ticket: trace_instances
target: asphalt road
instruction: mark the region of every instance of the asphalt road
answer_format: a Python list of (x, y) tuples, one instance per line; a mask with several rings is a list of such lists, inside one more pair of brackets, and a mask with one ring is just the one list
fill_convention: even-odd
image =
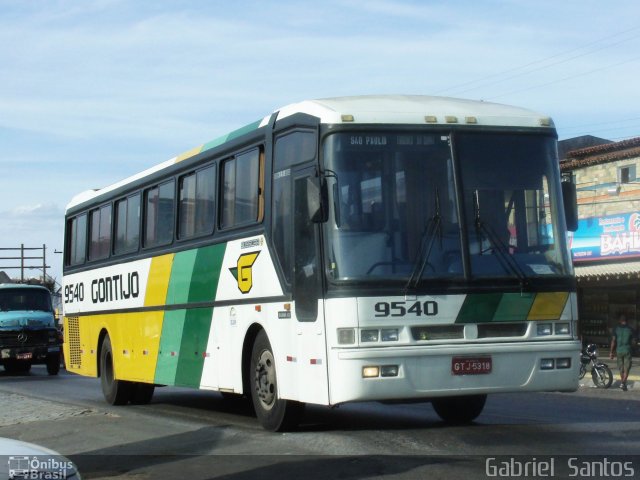
[(489, 396), (484, 412), (473, 425), (450, 427), (441, 423), (429, 403), (386, 405), (375, 403), (345, 405), (335, 409), (313, 406), (307, 408), (302, 426), (295, 432), (270, 434), (260, 428), (246, 400), (228, 401), (216, 393), (173, 388), (157, 388), (151, 404), (144, 406), (111, 407), (103, 401), (98, 380), (63, 373), (56, 377), (49, 377), (43, 367), (34, 366), (30, 375), (12, 376), (0, 372), (0, 436), (36, 443), (57, 450), (75, 461), (86, 478), (158, 479), (169, 478), (222, 478), (226, 479), (261, 478), (343, 478), (469, 478), (516, 477), (518, 465), (532, 473), (553, 473), (550, 478), (569, 478), (574, 473), (583, 478), (609, 478), (631, 472), (640, 478), (640, 430), (640, 388), (624, 392), (614, 388), (606, 390), (584, 387), (572, 394), (504, 394)]

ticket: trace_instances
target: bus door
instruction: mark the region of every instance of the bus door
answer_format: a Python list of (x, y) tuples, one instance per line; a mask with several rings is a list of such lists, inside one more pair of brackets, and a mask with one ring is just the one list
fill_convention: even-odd
[(318, 403), (328, 403), (326, 339), (321, 268), (319, 226), (311, 221), (307, 200), (307, 195), (310, 184), (310, 179), (316, 176), (316, 166), (296, 168), (292, 171), (294, 205), (293, 206), (293, 247), (294, 251), (292, 287), (295, 323), (295, 336), (294, 343), (297, 349), (297, 383), (300, 387), (298, 393), (300, 401)]

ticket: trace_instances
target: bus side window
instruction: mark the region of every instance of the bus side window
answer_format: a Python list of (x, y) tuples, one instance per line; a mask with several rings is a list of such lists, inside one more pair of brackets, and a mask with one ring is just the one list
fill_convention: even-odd
[(273, 241), (277, 258), (283, 271), (286, 283), (291, 285), (293, 265), (293, 238), (292, 233), (293, 223), (292, 166), (314, 160), (316, 153), (316, 133), (308, 130), (294, 130), (277, 137), (275, 143), (274, 164), (272, 186), (272, 223), (271, 228)]
[(82, 214), (69, 220), (67, 226), (66, 253), (66, 264), (72, 266), (83, 264), (86, 259), (87, 214)]
[(173, 241), (174, 233), (175, 199), (175, 184), (174, 179), (149, 189), (145, 192), (144, 233), (144, 247), (146, 248), (169, 244)]
[(139, 244), (140, 212), (140, 194), (138, 193), (127, 198), (120, 200), (115, 203), (115, 227), (114, 254), (122, 254), (137, 251)]
[(213, 233), (214, 219), (214, 202), (215, 194), (214, 189), (215, 181), (214, 166), (210, 165), (195, 172), (180, 177), (179, 182), (178, 238), (184, 239)]
[(316, 230), (316, 225), (311, 222), (307, 200), (307, 175), (295, 178), (294, 183), (295, 194), (294, 215), (294, 293), (296, 317), (300, 321), (312, 322), (316, 320), (318, 312), (318, 300), (320, 293), (320, 278), (318, 268), (318, 250)]
[(108, 258), (111, 246), (111, 204), (107, 204), (90, 212), (89, 231), (90, 229), (89, 260), (96, 260)]
[(260, 204), (263, 191), (260, 181), (265, 179), (260, 170), (264, 167), (259, 147), (237, 155), (223, 162), (221, 168), (221, 188), (220, 229), (227, 229), (232, 227), (254, 223), (261, 220)]

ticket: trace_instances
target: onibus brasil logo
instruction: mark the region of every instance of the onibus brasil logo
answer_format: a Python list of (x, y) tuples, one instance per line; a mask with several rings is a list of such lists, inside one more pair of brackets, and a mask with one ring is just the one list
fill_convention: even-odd
[(65, 479), (70, 477), (75, 474), (75, 469), (72, 462), (62, 458), (54, 457), (39, 458), (36, 456), (9, 456), (8, 461), (9, 479)]
[(256, 251), (245, 253), (239, 256), (237, 262), (237, 266), (229, 269), (236, 280), (240, 291), (244, 294), (248, 293), (252, 288), (253, 284), (252, 271), (252, 267), (261, 251)]

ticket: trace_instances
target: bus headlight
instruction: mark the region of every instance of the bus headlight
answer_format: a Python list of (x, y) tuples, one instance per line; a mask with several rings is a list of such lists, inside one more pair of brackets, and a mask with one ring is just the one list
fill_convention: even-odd
[(364, 366), (362, 370), (362, 374), (363, 378), (374, 378), (379, 376), (380, 372), (380, 368), (377, 366)]
[(382, 329), (381, 332), (381, 339), (383, 342), (394, 341), (398, 341), (399, 335), (399, 330), (396, 328), (392, 329)]
[(380, 373), (381, 373), (381, 377), (397, 377), (399, 372), (399, 366), (397, 365), (382, 365)]
[(555, 363), (554, 359), (550, 358), (546, 358), (548, 359), (541, 359), (540, 368), (542, 370), (550, 370), (554, 369)]
[(558, 335), (566, 335), (570, 334), (570, 324), (568, 323), (556, 323), (554, 329), (555, 327), (555, 334)]
[(548, 323), (541, 323), (537, 325), (537, 335), (540, 336), (547, 336), (552, 334), (552, 324)]
[(352, 328), (337, 329), (338, 341), (338, 345), (351, 345), (355, 343), (355, 330)]
[(379, 336), (379, 330), (375, 329), (367, 329), (365, 330), (361, 330), (361, 342), (378, 342)]

